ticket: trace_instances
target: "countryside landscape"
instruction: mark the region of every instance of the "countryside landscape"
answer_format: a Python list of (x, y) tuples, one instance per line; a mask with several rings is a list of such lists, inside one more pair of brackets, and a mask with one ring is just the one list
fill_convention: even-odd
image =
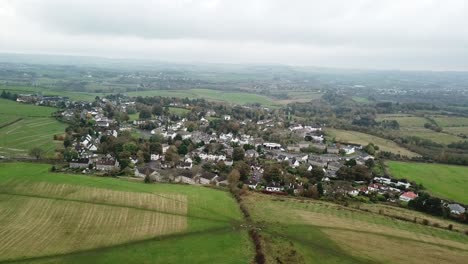
[(463, 2), (337, 1), (224, 1), (79, 1), (72, 3), (45, 1), (0, 1), (0, 99), (0, 263), (208, 263), (297, 264), (320, 263), (466, 263), (468, 252), (468, 72), (464, 23), (468, 23), (468, 10)]

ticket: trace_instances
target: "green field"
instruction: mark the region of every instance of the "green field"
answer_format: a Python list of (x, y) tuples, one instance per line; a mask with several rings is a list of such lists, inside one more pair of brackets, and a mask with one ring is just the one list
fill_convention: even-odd
[(437, 116), (433, 117), (433, 118), (439, 126), (443, 128), (443, 133), (437, 132), (423, 127), (425, 123), (430, 123), (430, 121), (424, 117), (422, 117), (406, 114), (379, 114), (376, 121), (391, 120), (396, 120), (400, 126), (400, 131), (392, 132), (398, 136), (412, 136), (427, 139), (437, 143), (445, 145), (462, 140), (463, 139), (457, 136), (460, 132), (456, 131), (463, 131), (468, 127), (464, 127), (468, 122), (468, 118), (459, 117)]
[(376, 121), (391, 120), (396, 120), (399, 124), (401, 129), (402, 128), (414, 128), (412, 127), (424, 128), (424, 124), (429, 122), (428, 121), (427, 119), (423, 117), (419, 117), (411, 115), (397, 114), (381, 114), (377, 117)]
[(354, 96), (353, 95), (352, 100), (358, 103), (365, 104), (369, 103), (369, 99), (364, 97), (360, 97)]
[(375, 145), (379, 146), (380, 150), (391, 152), (397, 154), (404, 156), (412, 157), (419, 156), (418, 154), (410, 151), (398, 145), (393, 141), (371, 135), (355, 131), (334, 129), (328, 128), (324, 131), (327, 133), (328, 138), (335, 138), (336, 141), (350, 143), (359, 144), (364, 146), (370, 143), (374, 143)]
[[(8, 100), (0, 99), (0, 124), (6, 124), (0, 128), (0, 156), (15, 157), (23, 157), (28, 155), (28, 151), (34, 147), (38, 147), (44, 150), (47, 157), (54, 157), (56, 148), (62, 148), (62, 142), (58, 141), (54, 141), (54, 135), (60, 135), (64, 133), (66, 125), (58, 121), (50, 115), (58, 109), (49, 107), (45, 107), (19, 103)], [(17, 122), (11, 123), (13, 121)]]
[(49, 173), (50, 164), (2, 163), (0, 169), (0, 261), (13, 260), (17, 263), (248, 263), (253, 257), (253, 250), (246, 231), (241, 225), (242, 217), (238, 206), (229, 193), (204, 187), (163, 184), (145, 184), (116, 179)]
[(444, 128), (447, 127), (461, 127), (463, 126), (468, 127), (468, 118), (464, 117), (460, 117), (442, 116), (436, 116), (432, 119), (434, 119), (438, 125)]
[(251, 104), (258, 103), (265, 106), (274, 106), (278, 104), (275, 101), (265, 96), (245, 92), (226, 92), (217, 90), (205, 89), (191, 89), (187, 90), (158, 90), (148, 91), (132, 92), (126, 93), (130, 96), (155, 96), (187, 98), (201, 98), (212, 101), (219, 101), (242, 105), (247, 104)]
[(451, 165), (437, 164), (414, 163), (404, 162), (388, 161), (387, 163), (389, 171), (395, 178), (403, 178), (423, 184), (429, 192), (441, 198), (451, 199), (460, 202), (467, 204), (468, 200), (467, 189), (468, 191), (468, 167)]
[[(443, 229), (393, 219), (371, 211), (367, 212), (330, 203), (313, 200), (302, 201), (293, 198), (269, 196), (253, 193), (249, 193), (243, 199), (252, 217), (255, 221), (261, 236), (266, 257), (268, 263), (420, 263), (465, 263), (468, 255), (468, 237), (460, 232), (453, 232)], [(441, 220), (444, 227), (451, 222)], [(387, 209), (381, 206), (377, 211)], [(411, 215), (410, 210), (405, 211)]]
[(170, 113), (173, 114), (174, 114), (178, 115), (183, 116), (187, 115), (190, 111), (191, 110), (183, 108), (175, 107), (170, 107), (168, 108)]

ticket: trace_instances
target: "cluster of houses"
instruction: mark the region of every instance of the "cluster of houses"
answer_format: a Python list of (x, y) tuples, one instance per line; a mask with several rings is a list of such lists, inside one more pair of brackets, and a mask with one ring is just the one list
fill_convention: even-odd
[(60, 96), (45, 96), (38, 94), (19, 94), (16, 100), (18, 102), (30, 104), (33, 104), (45, 106), (49, 106), (56, 107), (60, 105), (63, 106), (68, 106), (70, 105), (70, 101), (68, 97)]

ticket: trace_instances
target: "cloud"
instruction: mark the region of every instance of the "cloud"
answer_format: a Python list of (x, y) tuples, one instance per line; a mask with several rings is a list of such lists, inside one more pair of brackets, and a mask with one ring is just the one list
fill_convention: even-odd
[(348, 1), (330, 0), (326, 1), (288, 0), (239, 0), (235, 1), (207, 0), (134, 0), (130, 1), (108, 0), (93, 1), (89, 0), (72, 1), (50, 0), (6, 0), (0, 7), (0, 19), (5, 22), (0, 25), (0, 49), (129, 57), (154, 57), (166, 60), (220, 62), (282, 63), (306, 65), (367, 68), (391, 68), (468, 69), (468, 5), (462, 0), (443, 1), (437, 0), (404, 0), (382, 1), (364, 0)]

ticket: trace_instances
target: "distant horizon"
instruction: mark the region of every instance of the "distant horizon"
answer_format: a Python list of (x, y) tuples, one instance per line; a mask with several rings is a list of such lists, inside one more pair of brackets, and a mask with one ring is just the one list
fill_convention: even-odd
[[(331, 67), (312, 65), (300, 65), (276, 63), (263, 63), (247, 62), (243, 63), (227, 62), (212, 62), (190, 61), (180, 61), (160, 60), (148, 58), (128, 57), (118, 57), (95, 55), (68, 54), (66, 53), (43, 53), (21, 52), (9, 52), (0, 50), (0, 63), (5, 62), (1, 56), (33, 56), (73, 58), (96, 59), (113, 61), (124, 60), (122, 61), (162, 64), (186, 66), (193, 66), (197, 65), (202, 66), (212, 66), (216, 65), (235, 66), (261, 66), (284, 67), (289, 67), (298, 69), (305, 68), (314, 68), (324, 70), (352, 71), (387, 72), (430, 72), (445, 73), (443, 72), (452, 73), (468, 73), (468, 70), (454, 70), (420, 69), (409, 69), (387, 68), (375, 68)], [(73, 63), (67, 64), (53, 63), (59, 65), (74, 65)], [(31, 62), (31, 64), (41, 64), (43, 63)], [(20, 63), (18, 62), (10, 62), (13, 63)]]

